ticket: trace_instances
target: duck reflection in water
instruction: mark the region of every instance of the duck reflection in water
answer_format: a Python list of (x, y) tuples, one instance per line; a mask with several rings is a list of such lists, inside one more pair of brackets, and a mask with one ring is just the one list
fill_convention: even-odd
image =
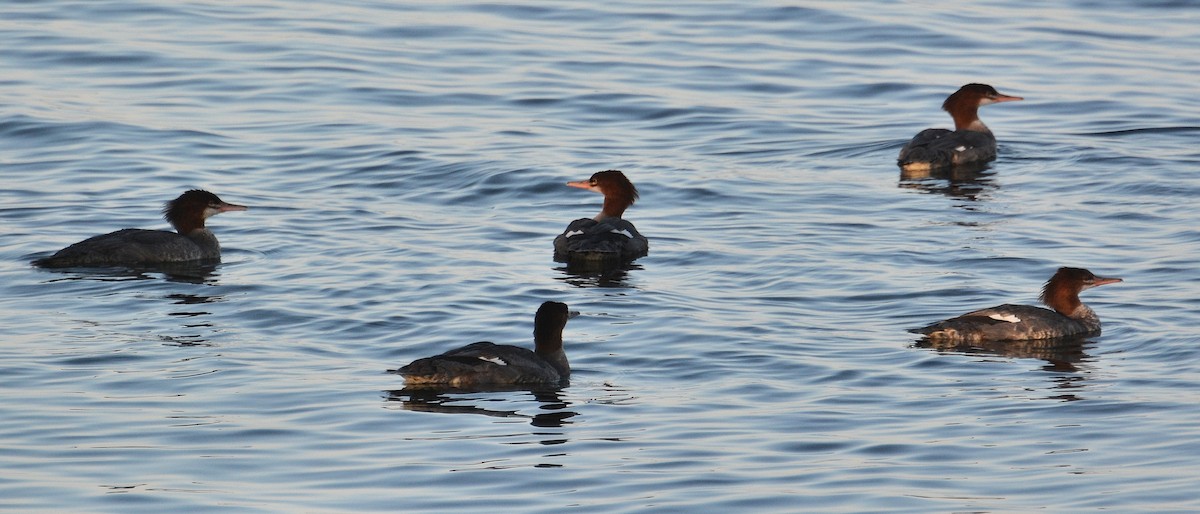
[(1084, 337), (1064, 337), (1055, 339), (966, 343), (947, 343), (923, 339), (914, 343), (913, 347), (933, 350), (943, 354), (980, 355), (1016, 359), (1038, 359), (1047, 362), (1040, 370), (1060, 374), (1052, 378), (1054, 394), (1047, 398), (1068, 401), (1083, 399), (1075, 394), (1083, 389), (1087, 381), (1088, 364), (1097, 360), (1087, 350), (1095, 344)]
[(928, 193), (941, 194), (951, 198), (973, 201), (986, 200), (990, 192), (999, 187), (993, 180), (994, 172), (990, 171), (990, 166), (987, 162), (945, 169), (910, 171), (901, 170), (900, 175), (899, 188), (919, 190)]
[(224, 302), (225, 298), (224, 295), (206, 295), (184, 294), (175, 293), (166, 295), (165, 299), (172, 300), (174, 305), (188, 306), (185, 310), (181, 310), (168, 313), (173, 316), (190, 317), (205, 316), (213, 314), (207, 310), (201, 310), (197, 308), (203, 305)]
[(1083, 337), (1066, 337), (1065, 338), (1034, 340), (979, 342), (967, 344), (961, 343), (944, 343), (924, 339), (915, 343), (915, 347), (935, 350), (941, 353), (981, 354), (1012, 358), (1040, 359), (1050, 363), (1044, 369), (1048, 371), (1059, 371), (1074, 372), (1078, 370), (1076, 365), (1095, 360), (1085, 351), (1085, 344), (1091, 344)]
[[(571, 404), (563, 399), (562, 391), (558, 389), (538, 389), (532, 390), (515, 387), (498, 387), (485, 389), (460, 390), (444, 388), (407, 387), (399, 390), (385, 391), (386, 401), (398, 403), (404, 410), (420, 412), (434, 412), (452, 414), (473, 414), (505, 418), (525, 418), (530, 420), (530, 425), (537, 427), (556, 428), (571, 423), (568, 419), (577, 416), (576, 412), (567, 410)], [(510, 404), (516, 407), (516, 401), (509, 402), (510, 394), (500, 398), (489, 393), (503, 393), (521, 391), (528, 392), (539, 405), (539, 410), (550, 411), (531, 415), (521, 413), (518, 409), (510, 410), (483, 407), (484, 402), (490, 406)]]
[[(219, 285), (218, 263), (187, 262), (183, 263), (162, 263), (129, 267), (77, 268), (48, 268), (44, 271), (58, 275), (47, 282), (83, 280), (112, 283), (157, 280), (174, 283), (214, 286)], [(226, 301), (225, 294), (202, 294), (171, 292), (160, 297), (176, 306), (167, 315), (189, 320), (181, 327), (193, 333), (178, 335), (157, 335), (158, 339), (166, 346), (189, 347), (213, 346), (204, 333), (215, 330), (213, 324), (205, 319), (213, 313), (205, 306)], [(219, 289), (196, 289), (188, 287), (188, 291), (219, 291)], [(96, 320), (97, 326), (104, 323)]]
[(133, 266), (122, 266), (83, 268), (45, 268), (46, 272), (62, 275), (50, 281), (71, 280), (119, 281), (134, 280), (153, 280), (160, 279), (170, 282), (204, 285), (215, 285), (219, 276), (217, 272), (219, 263), (186, 262), (188, 263), (161, 263)]
[(605, 269), (581, 268), (569, 266), (561, 266), (554, 269), (562, 272), (562, 276), (555, 278), (573, 286), (583, 288), (628, 288), (629, 272), (644, 269), (640, 264), (626, 263), (624, 264)]

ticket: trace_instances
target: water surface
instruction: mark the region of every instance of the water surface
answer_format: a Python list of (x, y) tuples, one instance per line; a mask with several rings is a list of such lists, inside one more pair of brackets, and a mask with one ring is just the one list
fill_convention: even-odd
[[(1198, 178), (1200, 11), (1183, 2), (989, 2), (960, 6), (882, 2), (673, 2), (341, 2), (266, 2), (9, 2), (0, 7), (0, 174), (0, 509), (24, 512), (564, 511), (1187, 512), (1199, 510), (1198, 348), (1200, 320)], [(581, 312), (565, 329), (574, 380), (562, 390), (411, 395), (387, 369), (476, 340), (530, 345), (533, 313), (543, 300), (562, 300)], [(1084, 295), (1104, 321), (1104, 335), (1063, 344), (949, 350), (919, 344), (904, 329), (1002, 301), (1033, 303), (1043, 281), (1065, 264), (1126, 280)], [(126, 227), (163, 228), (159, 206), (192, 186), (252, 208), (210, 220), (226, 251), (223, 264), (197, 269), (59, 272), (34, 269), (28, 261), (91, 235)], [(920, 129), (951, 123), (938, 108), (945, 96), (966, 82), (985, 82), (1026, 101), (984, 108), (983, 117), (1000, 139), (1000, 158), (984, 170), (948, 178), (901, 177), (894, 160), (900, 146)], [(571, 220), (598, 212), (600, 197), (563, 185), (609, 167), (625, 170), (643, 194), (626, 215), (651, 241), (650, 256), (608, 274), (573, 274), (552, 260), (551, 240)]]

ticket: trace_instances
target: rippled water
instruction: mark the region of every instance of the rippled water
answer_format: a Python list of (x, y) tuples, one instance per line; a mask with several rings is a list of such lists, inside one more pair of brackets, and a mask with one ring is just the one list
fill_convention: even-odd
[[(1200, 510), (1199, 374), (1200, 134), (1200, 11), (1188, 2), (1006, 2), (954, 5), (881, 2), (735, 3), (695, 2), (263, 2), (6, 2), (0, 9), (0, 295), (0, 509), (17, 511), (577, 511), (1180, 512)], [(386, 369), (478, 339), (529, 345), (533, 311), (551, 298), (582, 312), (565, 330), (573, 383), (561, 391), (411, 394)], [(1126, 282), (1085, 293), (1106, 324), (1104, 334), (1084, 342), (959, 350), (924, 348), (903, 329), (1002, 301), (1032, 303), (1042, 282), (1060, 265), (1082, 266)], [(27, 261), (90, 235), (126, 227), (163, 228), (159, 205), (188, 187), (202, 187), (253, 209), (212, 219), (226, 256), (216, 268), (85, 273), (36, 270)], [(1000, 158), (984, 171), (952, 178), (901, 177), (893, 161), (900, 146), (919, 129), (951, 123), (937, 107), (960, 84), (978, 81), (1027, 99), (981, 113), (1000, 139)], [(551, 240), (571, 220), (598, 212), (600, 197), (562, 185), (608, 167), (625, 170), (643, 194), (627, 215), (651, 241), (651, 253), (628, 269), (600, 275), (571, 274), (552, 260)]]

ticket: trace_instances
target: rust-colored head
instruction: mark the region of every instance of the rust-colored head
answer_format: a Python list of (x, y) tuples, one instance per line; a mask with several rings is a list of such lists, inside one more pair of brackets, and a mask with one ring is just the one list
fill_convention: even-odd
[(621, 217), (624, 211), (638, 199), (639, 195), (637, 189), (621, 171), (615, 170), (605, 170), (593, 174), (588, 180), (567, 182), (568, 186), (584, 189), (603, 194), (605, 198), (604, 205), (600, 214), (596, 218), (597, 220), (607, 217)]
[(1098, 277), (1088, 270), (1080, 268), (1061, 267), (1046, 283), (1043, 287), (1040, 299), (1043, 303), (1060, 313), (1068, 316), (1076, 310), (1081, 303), (1077, 295), (1082, 291), (1094, 287), (1123, 281), (1119, 278)]
[(996, 103), (1024, 100), (1020, 97), (1000, 94), (994, 87), (985, 84), (971, 83), (963, 86), (944, 101), (942, 108), (954, 118), (956, 130), (970, 129), (978, 120), (977, 110), (981, 106)]
[(205, 219), (222, 212), (248, 210), (248, 207), (224, 202), (214, 194), (204, 190), (194, 189), (185, 192), (175, 199), (166, 203), (163, 210), (164, 217), (181, 235), (186, 235), (195, 230), (205, 228)]

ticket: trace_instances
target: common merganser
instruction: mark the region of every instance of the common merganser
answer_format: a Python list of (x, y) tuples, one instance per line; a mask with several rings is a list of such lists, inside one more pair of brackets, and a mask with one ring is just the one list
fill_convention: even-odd
[(996, 103), (1023, 100), (1023, 98), (1001, 94), (989, 85), (973, 83), (963, 86), (944, 101), (942, 108), (954, 118), (955, 131), (936, 128), (922, 131), (903, 147), (898, 156), (898, 164), (905, 171), (925, 171), (973, 163), (980, 164), (996, 158), (996, 140), (993, 134), (979, 118), (977, 113), (980, 106)]
[(234, 211), (246, 211), (248, 207), (224, 202), (214, 194), (201, 190), (189, 190), (165, 204), (163, 211), (164, 217), (178, 232), (140, 229), (125, 229), (89, 238), (60, 250), (51, 256), (33, 261), (33, 265), (50, 268), (114, 266), (132, 266), (163, 263), (198, 261), (220, 260), (220, 246), (215, 235), (205, 227), (205, 219), (223, 212)]
[(1098, 286), (1122, 281), (1122, 279), (1098, 277), (1086, 269), (1062, 267), (1045, 284), (1039, 299), (1054, 310), (1033, 306), (1007, 304), (971, 312), (958, 317), (938, 322), (909, 332), (922, 334), (932, 341), (955, 343), (967, 343), (1046, 339), (1073, 336), (1084, 336), (1098, 334), (1102, 328), (1099, 318), (1089, 307), (1081, 302), (1078, 295), (1081, 291)]
[(570, 368), (563, 346), (562, 332), (570, 315), (566, 303), (547, 301), (542, 304), (535, 315), (534, 328), (535, 350), (509, 345), (499, 345), (489, 342), (478, 342), (448, 351), (440, 355), (419, 359), (394, 371), (405, 378), (407, 386), (435, 386), (461, 388), (522, 385), (527, 386), (565, 386), (570, 376)]
[(584, 189), (603, 194), (604, 202), (600, 213), (592, 218), (583, 218), (575, 220), (554, 240), (555, 260), (575, 265), (603, 265), (633, 260), (648, 253), (648, 242), (629, 221), (622, 219), (622, 213), (638, 199), (637, 189), (620, 170), (606, 170), (595, 173), (588, 180), (567, 182), (568, 186)]

